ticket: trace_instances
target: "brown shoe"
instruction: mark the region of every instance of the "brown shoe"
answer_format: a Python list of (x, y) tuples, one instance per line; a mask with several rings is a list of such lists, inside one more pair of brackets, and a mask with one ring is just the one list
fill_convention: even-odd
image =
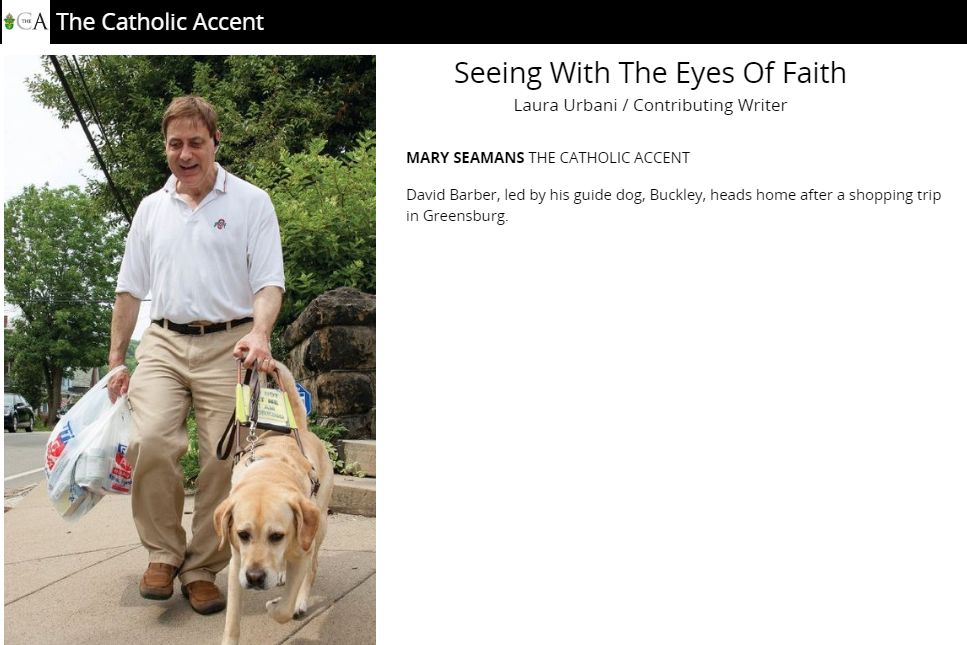
[(197, 613), (205, 615), (213, 614), (222, 611), (226, 606), (226, 599), (215, 584), (209, 581), (200, 580), (185, 585), (183, 584), (181, 588), (183, 595), (188, 598), (192, 607)]
[(141, 596), (146, 599), (159, 600), (164, 600), (170, 598), (173, 593), (173, 582), (178, 568), (172, 565), (156, 562), (151, 562), (148, 566), (140, 582), (139, 588)]

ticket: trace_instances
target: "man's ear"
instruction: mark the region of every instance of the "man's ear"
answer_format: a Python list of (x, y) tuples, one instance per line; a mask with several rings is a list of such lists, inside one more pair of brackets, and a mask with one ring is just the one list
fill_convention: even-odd
[(217, 507), (213, 515), (213, 519), (216, 531), (220, 541), (217, 549), (221, 550), (229, 540), (229, 535), (233, 522), (232, 511), (233, 507), (233, 503), (231, 499), (226, 499)]
[(217, 152), (217, 150), (220, 144), (220, 133), (217, 129), (214, 138), (214, 147)]

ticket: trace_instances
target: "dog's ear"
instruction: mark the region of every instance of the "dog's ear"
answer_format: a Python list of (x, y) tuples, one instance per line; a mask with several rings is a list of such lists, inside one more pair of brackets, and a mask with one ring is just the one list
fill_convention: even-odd
[(215, 510), (213, 517), (215, 528), (220, 541), (217, 549), (221, 550), (229, 540), (229, 535), (232, 524), (232, 512), (233, 504), (231, 498), (224, 500)]
[(297, 528), (297, 535), (300, 546), (303, 551), (309, 551), (318, 529), (321, 515), (317, 505), (304, 498), (297, 501), (290, 501), (296, 518)]

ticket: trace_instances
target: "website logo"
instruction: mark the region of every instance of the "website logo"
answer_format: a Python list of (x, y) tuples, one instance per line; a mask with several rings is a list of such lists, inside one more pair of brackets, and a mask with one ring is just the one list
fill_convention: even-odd
[(38, 29), (49, 30), (45, 19), (42, 13), (37, 13), (36, 17), (30, 12), (19, 13), (16, 18), (9, 12), (4, 19), (4, 25), (7, 30), (12, 30), (15, 24), (21, 29), (34, 31)]

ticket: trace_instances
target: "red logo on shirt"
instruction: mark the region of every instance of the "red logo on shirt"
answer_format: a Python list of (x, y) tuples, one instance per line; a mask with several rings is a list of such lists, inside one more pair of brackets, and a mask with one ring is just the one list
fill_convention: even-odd
[(223, 230), (227, 225), (224, 219), (219, 219), (214, 225), (214, 227), (220, 230)]

